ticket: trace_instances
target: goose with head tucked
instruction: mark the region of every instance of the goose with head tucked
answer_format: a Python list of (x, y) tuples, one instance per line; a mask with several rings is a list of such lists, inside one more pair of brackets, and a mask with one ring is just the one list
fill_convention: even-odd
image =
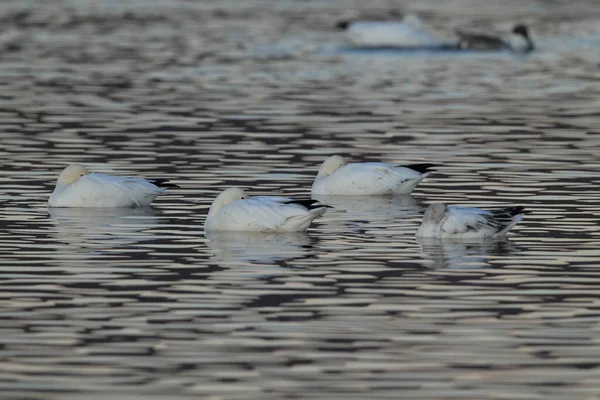
[(349, 163), (342, 157), (338, 155), (333, 155), (326, 159), (321, 166), (312, 186), (312, 195), (401, 195), (410, 194), (420, 181), (430, 174), (434, 164), (420, 164), (398, 165), (379, 162)]
[(167, 179), (145, 179), (137, 177), (124, 177), (98, 173), (91, 173), (83, 166), (79, 164), (73, 164), (66, 167), (58, 177), (55, 188), (48, 201), (49, 207), (141, 207), (149, 205), (157, 195), (165, 194), (165, 187), (178, 187), (173, 184), (169, 184)]
[(210, 207), (205, 223), (205, 231), (231, 231), (266, 232), (288, 232), (303, 231), (307, 229), (314, 219), (324, 214), (328, 206), (321, 204), (316, 200), (311, 199), (303, 200), (295, 200), (290, 198), (277, 196), (262, 196), (248, 197), (241, 188), (229, 188), (219, 194)]
[(523, 24), (518, 24), (513, 27), (510, 36), (503, 38), (492, 34), (469, 31), (458, 29), (455, 32), (459, 38), (457, 46), (459, 49), (478, 50), (508, 50), (517, 53), (528, 53), (534, 50), (535, 46), (530, 36), (527, 26)]
[(434, 203), (429, 206), (424, 214), (422, 222), (416, 233), (416, 237), (424, 237), (437, 238), (452, 237), (469, 238), (502, 237), (520, 221), (526, 212), (523, 206), (519, 206), (493, 210), (486, 210), (477, 208), (448, 206), (442, 203)]

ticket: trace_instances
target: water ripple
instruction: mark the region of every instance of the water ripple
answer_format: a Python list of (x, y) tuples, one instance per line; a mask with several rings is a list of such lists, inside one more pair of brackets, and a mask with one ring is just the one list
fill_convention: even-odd
[[(188, 399), (346, 398), (529, 399), (595, 398), (598, 394), (599, 264), (598, 126), (598, 13), (592, 1), (525, 4), (512, 0), (499, 4), (464, 0), (406, 5), (408, 11), (419, 12), (438, 39), (450, 39), (456, 26), (504, 29), (525, 16), (540, 50), (525, 57), (506, 53), (386, 52), (348, 50), (343, 35), (332, 28), (338, 19), (368, 14), (358, 2), (252, 2), (120, 2), (1, 5), (0, 145), (0, 306), (0, 387), (5, 398), (58, 399)], [(441, 166), (408, 197), (319, 199), (333, 207), (303, 235), (204, 234), (203, 223), (212, 199), (225, 188), (238, 185), (253, 195), (277, 194), (306, 197), (323, 158), (338, 153), (354, 161), (431, 162)], [(91, 171), (169, 179), (182, 187), (158, 198), (151, 208), (135, 210), (49, 210), (45, 205), (59, 171), (70, 162), (84, 163)], [(425, 206), (435, 201), (478, 206), (522, 205), (531, 211), (506, 240), (472, 242), (415, 240), (414, 234)], [(369, 13), (388, 14), (390, 3), (382, 0), (369, 3)]]

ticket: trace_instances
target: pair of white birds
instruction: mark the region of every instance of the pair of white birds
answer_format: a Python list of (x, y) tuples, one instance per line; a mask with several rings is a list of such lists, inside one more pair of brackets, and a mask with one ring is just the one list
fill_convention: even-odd
[[(305, 231), (314, 219), (324, 214), (328, 207), (313, 199), (299, 200), (277, 196), (262, 196), (248, 197), (241, 188), (229, 188), (219, 194), (210, 207), (205, 223), (205, 231), (239, 231), (280, 232)], [(74, 164), (65, 168), (59, 176), (55, 188), (48, 201), (49, 207), (141, 207), (149, 205), (157, 195), (165, 194), (165, 188), (176, 186), (163, 179), (150, 180), (136, 177), (124, 177), (90, 172), (82, 165)], [(348, 163), (342, 156), (334, 155), (324, 161), (312, 186), (312, 195), (381, 195), (410, 194), (419, 182), (430, 174), (433, 164), (396, 165), (378, 162), (360, 163)], [(437, 202), (427, 209), (417, 235), (425, 237), (442, 237), (451, 236), (474, 237), (502, 236), (523, 218), (523, 207), (516, 207), (495, 211), (490, 211), (474, 208), (450, 207)]]

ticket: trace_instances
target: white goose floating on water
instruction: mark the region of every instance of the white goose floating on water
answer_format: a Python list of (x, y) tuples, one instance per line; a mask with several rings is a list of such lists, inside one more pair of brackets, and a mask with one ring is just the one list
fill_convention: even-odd
[(248, 197), (242, 189), (236, 188), (229, 188), (222, 192), (212, 203), (205, 222), (205, 231), (237, 231), (260, 232), (286, 232), (303, 231), (307, 229), (314, 219), (324, 214), (328, 206), (322, 205), (316, 200), (294, 200), (290, 198), (275, 196), (262, 196)]
[(337, 28), (345, 31), (348, 39), (354, 46), (375, 48), (379, 47), (402, 48), (420, 47), (429, 46), (436, 42), (428, 33), (419, 17), (413, 14), (409, 14), (400, 20), (349, 20), (337, 22)]
[(424, 214), (422, 222), (416, 233), (416, 237), (428, 237), (435, 238), (452, 237), (469, 238), (502, 237), (520, 221), (526, 213), (523, 206), (512, 207), (490, 211), (477, 208), (461, 207), (448, 206), (442, 203), (434, 203), (429, 206)]
[(397, 165), (378, 162), (356, 163), (348, 163), (342, 156), (334, 155), (324, 161), (312, 186), (312, 195), (385, 195), (396, 194), (401, 195), (410, 194), (420, 181), (430, 174), (434, 164), (423, 164)]
[(135, 177), (125, 177), (96, 173), (89, 173), (85, 167), (79, 164), (72, 164), (65, 168), (58, 177), (55, 188), (48, 201), (49, 207), (141, 207), (149, 205), (157, 195), (166, 193), (164, 187), (178, 187), (173, 184), (169, 184), (167, 179), (146, 179)]

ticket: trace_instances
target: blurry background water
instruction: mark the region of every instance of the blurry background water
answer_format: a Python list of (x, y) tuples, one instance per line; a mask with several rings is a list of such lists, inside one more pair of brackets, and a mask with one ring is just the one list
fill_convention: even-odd
[[(600, 257), (598, 156), (600, 125), (600, 9), (595, 1), (521, 1), (441, 0), (415, 1), (165, 1), (38, 1), (5, 1), (0, 4), (0, 180), (0, 388), (4, 399), (210, 398), (215, 399), (336, 398), (537, 399), (594, 398), (600, 391)], [(334, 208), (306, 233), (290, 235), (203, 235), (202, 223), (213, 196), (226, 187), (243, 186), (253, 194), (306, 195), (323, 157), (338, 152), (356, 161), (435, 162), (442, 166), (409, 197), (370, 199), (329, 199)], [(539, 50), (525, 57), (506, 53), (366, 51), (351, 50), (334, 25), (339, 19), (399, 11), (416, 12), (437, 39), (452, 40), (454, 27), (508, 30), (516, 22), (528, 23)], [(47, 210), (46, 200), (62, 167), (78, 161), (94, 171), (170, 178), (181, 186), (146, 210)], [(522, 204), (532, 210), (508, 240), (478, 243), (417, 241), (413, 236), (424, 207), (433, 201), (484, 206)]]

